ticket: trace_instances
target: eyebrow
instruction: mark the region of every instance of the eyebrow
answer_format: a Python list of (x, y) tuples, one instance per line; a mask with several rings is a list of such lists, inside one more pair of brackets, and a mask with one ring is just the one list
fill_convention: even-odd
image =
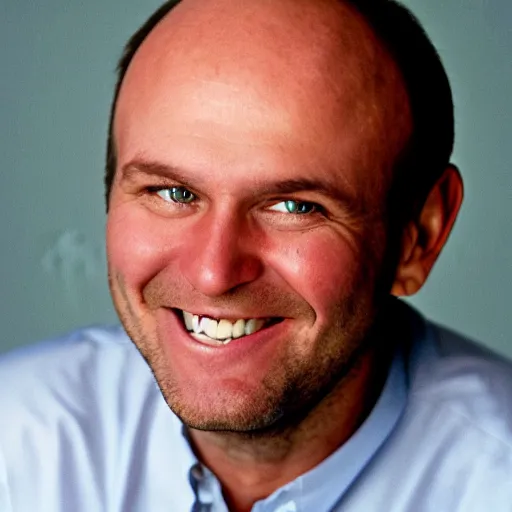
[(272, 194), (275, 193), (282, 194), (286, 194), (298, 192), (318, 192), (338, 202), (345, 203), (351, 203), (355, 200), (347, 190), (341, 189), (333, 184), (321, 180), (310, 178), (298, 178), (296, 179), (289, 179), (272, 183), (261, 188), (262, 193)]
[(133, 160), (124, 165), (120, 170), (120, 181), (135, 181), (137, 176), (141, 174), (158, 176), (172, 180), (179, 181), (182, 185), (192, 186), (192, 182), (188, 179), (186, 174), (177, 167), (151, 161), (141, 160)]
[[(292, 194), (298, 192), (315, 192), (321, 194), (342, 205), (351, 211), (359, 210), (354, 193), (346, 188), (342, 188), (331, 182), (313, 178), (302, 177), (302, 178), (287, 179), (264, 184), (264, 185), (257, 188), (253, 188), (254, 195)], [(136, 159), (124, 165), (121, 169), (121, 181), (135, 181), (137, 176), (141, 174), (150, 175), (154, 175), (178, 182), (182, 185), (193, 188), (195, 188), (194, 181), (190, 179), (189, 175), (178, 167), (153, 161)]]

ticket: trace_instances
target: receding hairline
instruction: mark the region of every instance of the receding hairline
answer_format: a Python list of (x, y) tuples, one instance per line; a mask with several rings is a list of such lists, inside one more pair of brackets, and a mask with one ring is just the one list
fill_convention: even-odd
[[(114, 116), (120, 90), (123, 83), (127, 70), (148, 37), (162, 23), (169, 18), (175, 6), (182, 3), (178, 0), (164, 4), (133, 37), (128, 44), (119, 65), (118, 83), (112, 106), (109, 136), (109, 148), (107, 164), (106, 186), (110, 188), (115, 168), (115, 143), (113, 139), (113, 126)], [(393, 51), (389, 51), (389, 42), (379, 32), (375, 27), (375, 20), (370, 20), (363, 10), (374, 7), (368, 7), (368, 1), (362, 0), (339, 0), (335, 2), (322, 2), (326, 5), (338, 5), (347, 8), (361, 20), (361, 24), (366, 28), (366, 32), (372, 34), (375, 44), (389, 56), (389, 60), (398, 70), (403, 77), (403, 64), (399, 62)], [(450, 140), (445, 143), (446, 148), (442, 151), (442, 158), (449, 158), (451, 151)], [(405, 95), (410, 100), (411, 94), (409, 84), (405, 84)], [(375, 4), (390, 5), (394, 2), (374, 0)], [(384, 20), (378, 20), (381, 25), (385, 25)], [(399, 7), (409, 14), (407, 9)], [(420, 24), (417, 30), (422, 31)], [(107, 187), (107, 202), (109, 189)], [(431, 44), (429, 40), (425, 37), (426, 41)], [(361, 5), (366, 6), (361, 10)], [(432, 46), (432, 51), (437, 55)], [(312, 1), (307, 3), (312, 5)]]
[[(264, 2), (254, 8), (253, 4), (228, 1), (199, 3), (191, 0), (180, 5), (181, 10), (168, 12), (147, 36), (133, 55), (122, 82), (116, 108), (124, 94), (128, 94), (128, 105), (138, 100), (145, 87), (147, 76), (151, 92), (160, 79), (181, 82), (180, 69), (184, 71), (183, 80), (198, 79), (213, 83), (217, 74), (225, 83), (254, 85), (264, 83), (278, 107), (290, 97), (300, 102), (303, 95), (314, 96), (321, 118), (331, 110), (331, 103), (344, 104), (356, 116), (359, 129), (363, 128), (369, 137), (364, 154), (382, 152), (390, 160), (394, 160), (410, 135), (410, 116), (407, 93), (399, 70), (390, 54), (368, 25), (365, 19), (349, 4), (337, 1), (323, 1), (321, 6), (310, 0), (289, 1), (280, 3)], [(225, 27), (234, 19), (242, 19), (237, 27), (226, 34)], [(392, 122), (394, 129), (388, 131), (386, 144), (382, 144), (380, 135)], [(119, 116), (116, 111), (114, 119), (114, 133)], [(224, 18), (218, 14), (228, 4)], [(246, 55), (242, 67), (240, 55)], [(193, 5), (190, 9), (184, 10), (187, 5)], [(308, 24), (313, 30), (307, 32)], [(296, 9), (286, 9), (291, 5)]]
[[(192, 71), (200, 78), (215, 81), (209, 73), (217, 73), (232, 82), (246, 70), (250, 83), (261, 77), (275, 89), (283, 82), (287, 88), (300, 81), (300, 90), (308, 90), (312, 74), (315, 84), (325, 83), (328, 90), (355, 97), (364, 88), (363, 107), (387, 93), (393, 95), (397, 89), (406, 94), (400, 71), (390, 54), (368, 25), (365, 19), (354, 8), (337, 0), (322, 3), (336, 7), (339, 16), (320, 8), (313, 0), (287, 1), (292, 5), (301, 4), (312, 6), (318, 14), (310, 33), (305, 33), (304, 24), (311, 25), (314, 12), (302, 11), (301, 6), (293, 13), (283, 8), (273, 16), (271, 28), (262, 26), (266, 18), (277, 10), (273, 7), (281, 4), (267, 2), (271, 10), (256, 13), (248, 22), (241, 21), (239, 31), (231, 30), (226, 34), (225, 26), (230, 20), (219, 19), (214, 7), (221, 2), (209, 2), (213, 9), (205, 10), (205, 18), (200, 18), (199, 9), (184, 17), (170, 11), (144, 40), (133, 56), (121, 86), (121, 92), (134, 67), (142, 69), (143, 73), (151, 72), (157, 79), (178, 61), (187, 66), (185, 80), (189, 78), (189, 64), (193, 62)], [(226, 0), (235, 6), (230, 16), (235, 19), (242, 19), (246, 11), (238, 7), (242, 3)], [(373, 110), (378, 112), (386, 110), (386, 103)], [(273, 30), (280, 33), (272, 41)], [(163, 69), (155, 74), (154, 67)], [(181, 2), (184, 8), (188, 2)]]

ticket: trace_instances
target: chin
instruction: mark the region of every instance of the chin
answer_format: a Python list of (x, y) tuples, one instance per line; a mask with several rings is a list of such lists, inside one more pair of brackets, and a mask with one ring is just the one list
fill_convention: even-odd
[(191, 386), (171, 384), (168, 379), (157, 379), (163, 396), (171, 410), (177, 415), (184, 424), (193, 429), (207, 431), (219, 431), (243, 433), (248, 433), (270, 428), (275, 424), (279, 422), (283, 415), (283, 411), (279, 404), (275, 394), (257, 397), (255, 392), (247, 390), (243, 392), (238, 389), (229, 389), (228, 385), (224, 390), (216, 389), (191, 389)]

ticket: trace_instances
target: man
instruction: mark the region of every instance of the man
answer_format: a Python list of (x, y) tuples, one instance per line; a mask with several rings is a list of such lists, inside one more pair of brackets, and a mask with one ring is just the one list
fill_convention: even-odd
[(512, 509), (512, 421), (510, 365), (426, 320), (397, 300), (421, 288), (447, 239), (462, 200), (462, 183), (457, 169), (449, 161), (453, 140), (452, 102), (446, 75), (431, 44), (408, 11), (389, 0), (336, 0), (187, 0), (166, 3), (130, 41), (122, 58), (112, 112), (107, 163), (107, 246), (111, 293), (128, 338), (122, 329), (90, 329), (4, 358), (1, 369), (4, 420), (0, 435), (0, 509), (7, 511), (308, 511), (503, 511)]

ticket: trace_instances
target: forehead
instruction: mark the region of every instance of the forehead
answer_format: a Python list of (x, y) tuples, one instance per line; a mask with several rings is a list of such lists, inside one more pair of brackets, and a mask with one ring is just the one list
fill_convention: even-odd
[[(186, 124), (196, 137), (204, 139), (218, 137), (233, 145), (252, 136), (260, 145), (278, 140), (283, 144), (292, 137), (297, 144), (325, 143), (319, 150), (329, 151), (329, 147), (350, 148), (353, 158), (360, 160), (360, 165), (375, 166), (375, 158), (380, 158), (385, 166), (392, 161), (407, 139), (410, 125), (407, 98), (399, 72), (391, 59), (365, 22), (353, 9), (335, 1), (283, 0), (240, 1), (230, 0), (183, 0), (148, 36), (136, 54), (124, 79), (117, 105), (114, 129), (120, 155), (124, 148), (145, 151), (147, 147), (136, 148), (132, 143), (135, 138), (156, 146), (155, 130), (163, 140), (168, 127), (170, 137), (176, 134), (176, 125)], [(208, 133), (203, 133), (205, 124), (209, 126)]]

